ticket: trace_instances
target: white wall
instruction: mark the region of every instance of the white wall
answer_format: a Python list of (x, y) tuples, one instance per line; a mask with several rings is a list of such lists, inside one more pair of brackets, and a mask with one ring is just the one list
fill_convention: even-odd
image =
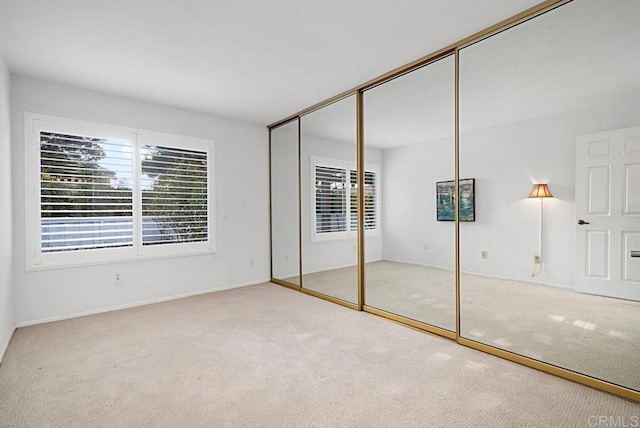
[[(311, 157), (320, 157), (347, 161), (355, 163), (356, 159), (356, 144), (347, 144), (324, 139), (303, 133), (301, 144), (302, 231), (302, 240), (303, 274), (305, 274), (349, 266), (357, 265), (357, 242), (355, 236), (351, 239), (316, 242), (311, 242), (312, 229), (311, 214)], [(366, 247), (365, 256), (367, 262), (380, 260), (382, 255), (382, 241), (381, 236), (366, 238)], [(381, 165), (381, 152), (376, 149), (367, 150), (366, 164)], [(384, 177), (385, 172), (383, 168), (380, 175)]]
[(12, 246), (13, 236), (12, 231), (11, 166), (10, 104), (10, 76), (9, 69), (0, 54), (0, 362), (1, 362), (15, 327), (14, 307), (13, 266)]
[(452, 180), (454, 176), (454, 138), (443, 138), (424, 144), (411, 145), (382, 151), (382, 166), (385, 173), (382, 176), (382, 257), (387, 260), (427, 265), (453, 269), (455, 265), (455, 231), (453, 222), (436, 221), (436, 182)]
[[(19, 325), (142, 302), (260, 282), (269, 278), (268, 172), (268, 135), (265, 128), (178, 109), (131, 100), (14, 75), (11, 88), (13, 191), (13, 209), (15, 241), (14, 250), (15, 314)], [(27, 272), (25, 268), (25, 177), (24, 112), (31, 112), (215, 140), (216, 148), (216, 254)], [(114, 285), (114, 275), (120, 273), (122, 283)], [(255, 266), (249, 267), (253, 258)]]
[[(615, 98), (596, 106), (462, 134), (460, 142), (460, 178), (476, 178), (476, 223), (461, 223), (461, 271), (571, 287), (574, 279), (575, 187), (575, 148), (577, 135), (640, 125), (640, 92)], [(383, 192), (384, 258), (422, 264), (450, 267), (455, 246), (452, 223), (435, 222), (435, 181), (453, 177), (452, 161), (443, 163), (447, 152), (453, 160), (453, 152), (439, 141), (383, 151)], [(544, 200), (544, 273), (530, 279), (533, 255), (538, 254), (539, 201), (526, 198), (534, 182), (547, 182), (555, 198)], [(406, 192), (415, 193), (418, 188), (424, 188), (408, 207), (399, 207), (398, 202), (407, 200)], [(413, 188), (401, 184), (410, 177), (420, 176), (420, 183), (413, 182)], [(488, 259), (481, 259), (480, 251), (488, 251)], [(424, 250), (424, 242), (429, 242), (429, 250)]]

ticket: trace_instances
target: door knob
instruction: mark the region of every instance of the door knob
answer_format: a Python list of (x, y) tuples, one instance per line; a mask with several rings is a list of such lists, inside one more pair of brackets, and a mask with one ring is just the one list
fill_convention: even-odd
[(577, 221), (578, 225), (581, 225), (590, 224), (590, 223), (581, 219)]

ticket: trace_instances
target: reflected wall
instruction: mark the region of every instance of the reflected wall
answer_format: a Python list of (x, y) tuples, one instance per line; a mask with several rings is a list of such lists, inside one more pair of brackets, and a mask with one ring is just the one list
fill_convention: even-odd
[[(364, 97), (365, 187), (365, 232), (367, 236), (379, 236), (381, 241), (381, 259), (367, 262), (365, 272), (365, 305), (455, 332), (455, 233), (453, 221), (438, 221), (436, 183), (454, 180), (454, 57), (452, 55), (366, 91)], [(440, 195), (441, 202), (449, 202), (453, 213), (452, 194)]]
[[(631, 246), (640, 244), (640, 209), (633, 208), (640, 200), (640, 98), (640, 60), (628, 50), (640, 44), (640, 31), (634, 21), (640, 14), (640, 3), (633, 0), (610, 2), (579, 0), (563, 6), (463, 49), (459, 52), (460, 178), (476, 178), (476, 223), (460, 223), (461, 274), (460, 287), (462, 337), (640, 391), (640, 360), (636, 357), (640, 351), (640, 260), (630, 258)], [(544, 199), (528, 198), (534, 184), (546, 183), (553, 197)]]
[(271, 205), (272, 263), (272, 277), (294, 285), (300, 285), (299, 233), (298, 148), (298, 121), (295, 120), (287, 124), (271, 130), (270, 139)]

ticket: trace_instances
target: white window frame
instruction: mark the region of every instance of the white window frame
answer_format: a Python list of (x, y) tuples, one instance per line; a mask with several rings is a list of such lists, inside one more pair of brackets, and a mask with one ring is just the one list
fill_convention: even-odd
[[(350, 180), (350, 170), (357, 170), (357, 166), (355, 162), (314, 156), (310, 156), (310, 221), (311, 243), (344, 240), (351, 240), (357, 238), (357, 230), (351, 228), (351, 220), (350, 216), (351, 210), (350, 188), (347, 189), (346, 196), (346, 231), (318, 233), (316, 226), (317, 217), (316, 214), (316, 191), (315, 187), (316, 175), (316, 166), (335, 168), (346, 170), (347, 179)], [(365, 164), (365, 171), (376, 173), (376, 217), (377, 221), (376, 228), (372, 229), (365, 229), (365, 238), (381, 236), (381, 166), (372, 164)]]
[[(25, 133), (26, 231), (27, 271), (140, 260), (216, 253), (215, 241), (216, 236), (215, 217), (215, 144), (213, 140), (182, 136), (45, 115), (25, 112)], [(40, 203), (41, 199), (40, 170), (40, 132), (49, 132), (117, 139), (131, 141), (132, 149), (133, 181), (132, 185), (133, 203), (133, 246), (125, 247), (75, 250), (47, 253), (41, 252), (41, 224)], [(157, 245), (142, 245), (142, 209), (141, 172), (142, 168), (141, 147), (145, 144), (165, 146), (176, 148), (207, 152), (207, 162), (208, 232), (206, 241), (183, 243), (165, 243)]]

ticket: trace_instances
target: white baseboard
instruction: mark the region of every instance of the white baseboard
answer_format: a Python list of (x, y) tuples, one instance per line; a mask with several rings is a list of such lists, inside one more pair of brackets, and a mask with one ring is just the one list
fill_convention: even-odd
[(430, 264), (411, 262), (399, 260), (391, 259), (381, 259), (381, 261), (385, 261), (392, 262), (407, 264), (412, 265), (425, 267), (434, 268), (450, 271), (452, 271), (455, 269), (452, 267), (448, 267)]
[(299, 273), (297, 272), (290, 272), (292, 273), (282, 274), (274, 275), (273, 278), (278, 279), (283, 279), (295, 277), (299, 276)]
[[(357, 267), (357, 264), (349, 264), (345, 265), (341, 265), (330, 267), (315, 270), (309, 271), (305, 271), (302, 275), (307, 275), (317, 273), (330, 271), (345, 268), (353, 267)], [(379, 261), (383, 261), (383, 259), (379, 258), (381, 259), (369, 260), (365, 262), (367, 263), (371, 263)]]
[(343, 265), (339, 265), (331, 267), (324, 268), (306, 271), (304, 271), (303, 275), (308, 275), (318, 273), (340, 269), (346, 268), (355, 267), (358, 265), (356, 264), (347, 264)]
[[(461, 271), (460, 274), (474, 275), (482, 277), (511, 281), (532, 283), (538, 285), (548, 286), (562, 289), (570, 291), (575, 291), (573, 285), (555, 283), (542, 281), (530, 278), (516, 278), (468, 271)], [(389, 259), (382, 259), (385, 261), (401, 263), (432, 268), (435, 268), (450, 271), (454, 271), (454, 268), (428, 264), (411, 262)]]
[(27, 321), (17, 323), (16, 327), (23, 327), (75, 318), (102, 313), (130, 308), (179, 299), (188, 297), (198, 295), (255, 285), (269, 282), (271, 279), (261, 279), (263, 280), (253, 281), (225, 286), (212, 288), (184, 293), (152, 299), (103, 308), (63, 315)]
[(571, 285), (567, 285), (531, 279), (532, 278), (515, 278), (503, 276), (495, 275), (466, 271), (461, 271), (461, 274), (465, 274), (497, 279), (519, 282), (529, 283), (539, 285), (562, 289), (570, 291), (574, 291), (574, 287)]
[(8, 336), (6, 341), (0, 351), (0, 365), (2, 362), (9, 345), (12, 338), (15, 333), (17, 326), (14, 324), (13, 328)]

